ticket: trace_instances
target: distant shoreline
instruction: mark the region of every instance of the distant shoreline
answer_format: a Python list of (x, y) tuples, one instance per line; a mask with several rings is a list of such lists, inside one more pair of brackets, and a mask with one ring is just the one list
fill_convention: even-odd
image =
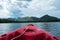
[[(21, 21), (17, 22), (0, 22), (1, 23), (39, 23), (39, 21), (35, 21), (34, 22), (30, 21)], [(60, 21), (40, 21), (41, 22), (60, 22)]]
[(10, 18), (4, 19), (0, 19), (0, 23), (30, 23), (43, 22), (60, 22), (60, 19), (59, 18), (48, 15), (45, 15), (40, 18), (34, 17), (29, 17), (17, 18), (18, 19), (14, 18)]

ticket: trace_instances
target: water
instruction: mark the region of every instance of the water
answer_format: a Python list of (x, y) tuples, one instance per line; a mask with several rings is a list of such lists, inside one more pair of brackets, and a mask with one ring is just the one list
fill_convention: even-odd
[(42, 22), (38, 23), (0, 23), (0, 34), (4, 34), (8, 32), (10, 32), (14, 30), (16, 30), (16, 29), (28, 24), (34, 24), (43, 29), (54, 35), (58, 37), (60, 37), (60, 22)]

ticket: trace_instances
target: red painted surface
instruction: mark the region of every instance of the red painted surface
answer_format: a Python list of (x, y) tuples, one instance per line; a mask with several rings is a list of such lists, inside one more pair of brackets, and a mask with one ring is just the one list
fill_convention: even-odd
[[(14, 40), (59, 40), (58, 38), (52, 35), (53, 35), (48, 33), (49, 33), (39, 28), (36, 26), (31, 24), (18, 29), (8, 33), (0, 36), (0, 40), (11, 40), (12, 39), (15, 38)], [(17, 37), (17, 36), (21, 35), (20, 37)], [(27, 30), (26, 30), (27, 27), (29, 27)], [(24, 34), (23, 35), (21, 35), (24, 32)], [(15, 38), (16, 36), (17, 38)], [(25, 30), (26, 30), (26, 31)], [(25, 32), (24, 32), (25, 31)]]

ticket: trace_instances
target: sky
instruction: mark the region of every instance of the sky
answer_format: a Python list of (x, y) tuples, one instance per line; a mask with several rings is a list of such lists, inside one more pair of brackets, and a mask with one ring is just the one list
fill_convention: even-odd
[(60, 18), (60, 0), (0, 0), (0, 18), (13, 18), (24, 17), (28, 16), (27, 17), (29, 16), (30, 18), (31, 16), (36, 17), (40, 17), (47, 14), (53, 16)]

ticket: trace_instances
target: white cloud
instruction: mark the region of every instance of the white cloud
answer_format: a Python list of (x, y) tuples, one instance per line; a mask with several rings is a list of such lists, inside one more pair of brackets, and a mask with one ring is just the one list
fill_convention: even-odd
[(42, 17), (40, 16), (44, 15), (48, 13), (45, 13), (51, 10), (55, 10), (57, 8), (53, 5), (55, 1), (56, 0), (32, 0), (32, 2), (30, 2), (28, 8), (22, 10), (25, 16), (31, 16)]
[(0, 4), (2, 7), (2, 9), (0, 11), (0, 18), (9, 18), (10, 16), (10, 14), (7, 8), (8, 4), (8, 1), (7, 3), (8, 0), (0, 0)]
[(50, 6), (54, 3), (54, 0), (32, 0), (32, 2), (30, 4), (29, 8), (31, 8), (35, 10), (39, 10), (46, 11), (51, 10), (56, 8), (54, 6)]
[[(16, 15), (9, 10), (12, 10), (12, 8), (17, 10), (21, 10), (24, 15), (22, 16), (34, 16), (39, 17), (46, 14), (46, 12), (53, 10), (57, 9), (56, 8), (53, 4), (54, 4), (55, 0), (33, 0), (29, 2), (27, 1), (23, 1), (11, 0), (0, 0), (0, 5), (4, 6), (2, 7), (4, 8), (0, 10), (0, 18), (4, 18), (13, 17), (13, 15)], [(26, 8), (25, 9), (25, 7), (26, 7)], [(50, 14), (50, 13), (49, 12), (49, 14)]]
[(7, 18), (11, 17), (9, 11), (7, 9), (3, 9), (1, 10), (0, 11), (0, 18)]

